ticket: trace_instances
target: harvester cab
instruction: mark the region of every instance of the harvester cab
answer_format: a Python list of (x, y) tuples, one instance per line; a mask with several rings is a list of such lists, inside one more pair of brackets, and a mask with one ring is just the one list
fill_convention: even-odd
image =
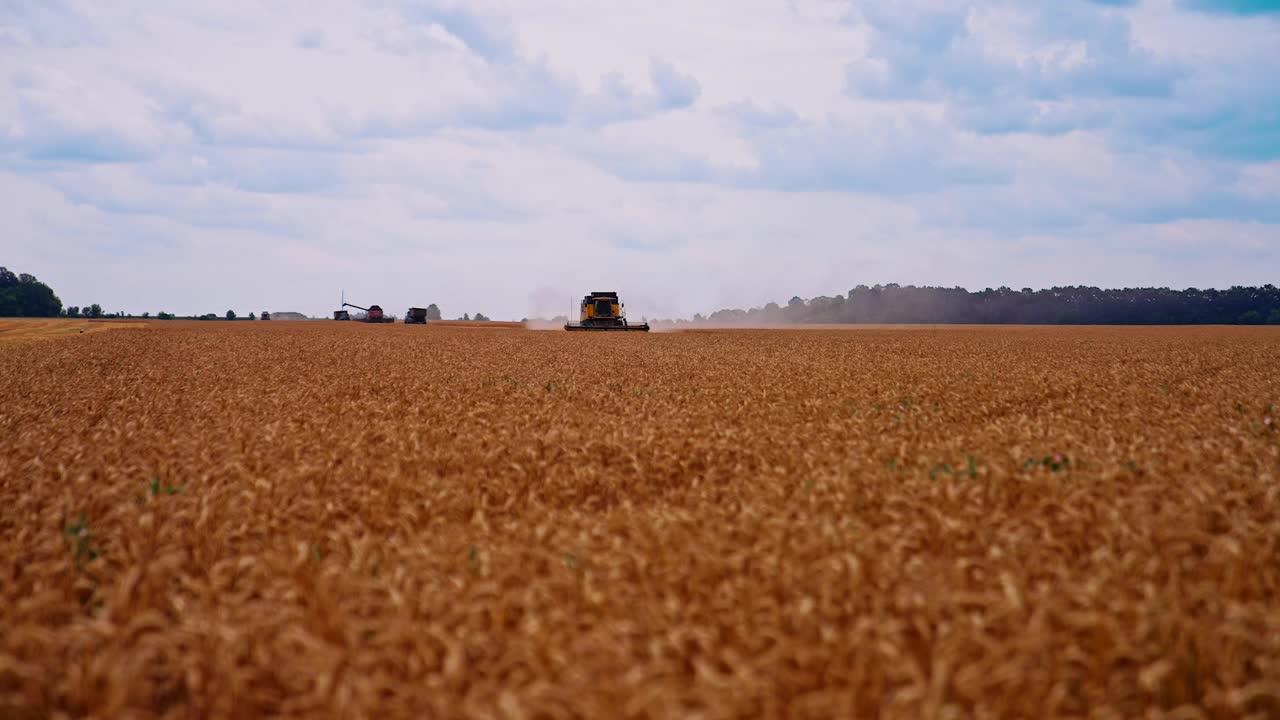
[(425, 308), (411, 307), (406, 312), (404, 319), (404, 324), (418, 324), (427, 325), (427, 311)]
[(624, 305), (620, 302), (616, 292), (605, 292), (597, 291), (585, 296), (580, 305), (580, 317), (577, 323), (565, 323), (565, 329), (572, 331), (584, 330), (619, 331), (649, 331), (650, 327), (647, 323), (630, 324), (625, 317)]
[(339, 310), (333, 312), (333, 319), (337, 321), (350, 321), (350, 316), (348, 311), (344, 310)]
[(366, 312), (364, 322), (371, 323), (384, 323), (384, 313), (381, 307), (376, 304), (372, 305), (367, 308), (344, 302), (343, 307), (350, 307)]

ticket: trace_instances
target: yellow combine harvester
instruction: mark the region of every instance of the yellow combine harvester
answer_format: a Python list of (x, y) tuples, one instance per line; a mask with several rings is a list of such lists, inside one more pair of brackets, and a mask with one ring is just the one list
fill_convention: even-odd
[(647, 332), (650, 328), (647, 323), (631, 324), (625, 319), (624, 305), (620, 303), (616, 292), (593, 292), (583, 298), (580, 307), (580, 318), (578, 323), (565, 323), (565, 331), (638, 331)]

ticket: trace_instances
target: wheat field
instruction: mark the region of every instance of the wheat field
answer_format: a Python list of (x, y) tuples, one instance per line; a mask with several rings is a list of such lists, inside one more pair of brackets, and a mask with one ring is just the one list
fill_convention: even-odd
[(608, 334), (340, 323), (163, 322), (0, 348), (0, 717), (930, 718), (1280, 718), (1280, 330), (1267, 328), (900, 328)]
[(29, 342), (35, 340), (52, 339), (125, 327), (140, 327), (145, 323), (120, 320), (56, 319), (34, 318), (0, 318), (0, 345)]

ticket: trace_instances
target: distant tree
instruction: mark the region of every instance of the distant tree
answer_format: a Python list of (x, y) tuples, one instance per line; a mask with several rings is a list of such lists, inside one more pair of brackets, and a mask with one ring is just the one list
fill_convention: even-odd
[(144, 311), (141, 317), (144, 319), (146, 319), (150, 318), (150, 312), (148, 311)]
[(68, 318), (75, 318), (80, 316), (80, 308), (77, 306), (72, 306), (67, 308), (66, 313)]
[(0, 316), (35, 317), (58, 317), (62, 310), (62, 303), (53, 290), (28, 273), (14, 274), (6, 268), (0, 266)]
[(1272, 325), (1280, 325), (1280, 307), (1271, 310), (1267, 318), (1267, 324)]
[(232, 310), (229, 309), (224, 316), (228, 320), (235, 320), (237, 317), (236, 313)]
[[(1063, 324), (1256, 324), (1273, 321), (1273, 313), (1280, 314), (1280, 288), (1270, 285), (1259, 287), (1235, 287), (1225, 290), (1150, 288), (1104, 289), (1082, 286), (1013, 290), (1006, 286), (973, 292), (960, 288), (902, 286), (892, 283), (872, 286), (858, 285), (845, 295), (831, 298), (819, 297), (806, 301), (794, 296), (784, 309), (771, 303), (759, 309), (715, 311), (707, 320), (728, 324), (747, 324), (760, 321), (798, 323), (976, 323)], [(705, 320), (695, 316), (694, 323)]]
[(165, 311), (161, 311), (157, 313), (157, 318), (161, 320), (170, 320), (174, 319), (174, 315)]
[(441, 312), (436, 304), (432, 303), (426, 309), (426, 316), (427, 320), (441, 320), (442, 318)]
[(251, 311), (248, 315), (248, 319), (251, 320), (256, 320), (258, 319), (256, 314), (255, 313)]
[(480, 313), (477, 313), (472, 320), (486, 322), (491, 319)]
[(469, 321), (471, 319), (469, 315), (470, 314), (465, 313), (464, 314), (461, 319), (461, 320), (465, 321)]
[(102, 307), (98, 304), (94, 302), (84, 313), (86, 317), (95, 318), (101, 318), (103, 315)]

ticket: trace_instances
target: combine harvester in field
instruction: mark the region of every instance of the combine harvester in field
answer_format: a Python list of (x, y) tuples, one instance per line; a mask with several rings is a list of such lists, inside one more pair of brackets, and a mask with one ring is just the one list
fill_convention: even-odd
[[(379, 305), (374, 304), (366, 308), (356, 305), (343, 302), (343, 308), (349, 307), (364, 311), (365, 315), (362, 321), (368, 323), (381, 323), (386, 322), (384, 312)], [(335, 311), (335, 320), (344, 319), (350, 319), (348, 314), (345, 310)], [(340, 318), (339, 314), (346, 316)]]
[(620, 301), (616, 292), (603, 292), (597, 291), (585, 296), (580, 305), (580, 319), (578, 323), (567, 322), (564, 327), (566, 331), (638, 331), (647, 332), (651, 329), (647, 323), (631, 324), (626, 320), (624, 306)]
[(403, 323), (408, 324), (414, 324), (427, 325), (427, 308), (411, 307), (406, 312)]

